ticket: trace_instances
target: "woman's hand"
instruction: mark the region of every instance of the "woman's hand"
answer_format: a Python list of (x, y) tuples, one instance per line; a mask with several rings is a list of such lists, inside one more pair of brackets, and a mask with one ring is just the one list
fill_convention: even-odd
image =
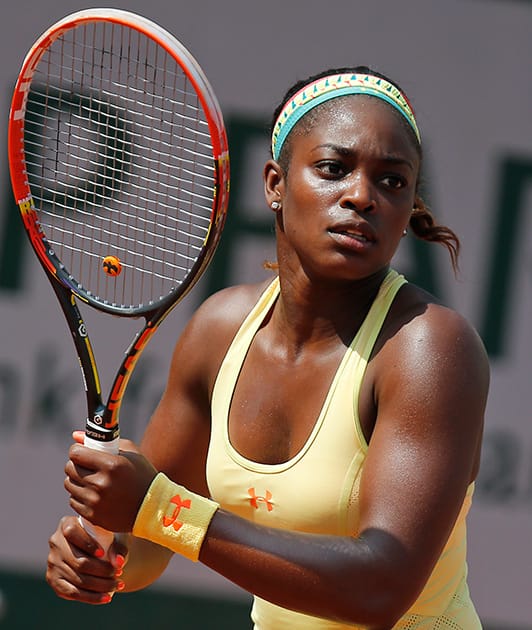
[(132, 442), (121, 439), (119, 455), (113, 455), (94, 450), (79, 444), (74, 444), (69, 451), (70, 458), (65, 467), (66, 478), (64, 484), (65, 488), (70, 495), (70, 506), (79, 514), (93, 524), (114, 532), (130, 532), (143, 499), (157, 471)]
[(47, 563), (46, 580), (58, 596), (64, 599), (93, 604), (105, 604), (110, 602), (114, 592), (122, 590), (125, 586), (120, 577), (128, 556), (128, 550), (125, 545), (116, 541), (110, 547), (107, 560), (102, 559), (104, 552), (98, 544), (85, 530), (75, 515), (62, 518), (49, 541), (50, 550)]

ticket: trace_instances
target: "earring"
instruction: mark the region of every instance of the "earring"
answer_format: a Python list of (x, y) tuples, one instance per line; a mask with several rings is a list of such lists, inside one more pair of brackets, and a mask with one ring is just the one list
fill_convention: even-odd
[(271, 209), (275, 211), (280, 209), (281, 207), (281, 206), (280, 202), (276, 201), (273, 201), (271, 204)]
[(406, 228), (403, 230), (403, 237), (407, 235), (408, 232)]

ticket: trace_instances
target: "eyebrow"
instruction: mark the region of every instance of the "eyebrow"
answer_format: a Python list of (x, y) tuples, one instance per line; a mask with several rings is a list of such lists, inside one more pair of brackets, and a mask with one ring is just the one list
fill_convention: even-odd
[[(312, 151), (325, 148), (329, 149), (344, 157), (350, 157), (356, 154), (356, 151), (350, 148), (332, 143), (325, 143), (315, 146)], [(391, 164), (408, 166), (407, 167), (414, 171), (414, 166), (411, 160), (401, 156), (393, 154), (387, 154), (377, 158), (379, 161)]]

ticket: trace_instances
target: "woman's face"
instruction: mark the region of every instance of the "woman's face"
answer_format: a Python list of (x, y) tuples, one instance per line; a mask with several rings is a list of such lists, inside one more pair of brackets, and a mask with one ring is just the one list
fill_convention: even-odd
[[(280, 264), (284, 260), (298, 261), (306, 271), (319, 276), (344, 280), (361, 279), (379, 271), (390, 263), (409, 220), (413, 207), (420, 164), (419, 154), (409, 133), (396, 112), (386, 103), (376, 98), (357, 95), (335, 99), (314, 112), (315, 119), (310, 127), (301, 124), (292, 131), (290, 139), (291, 158), (287, 175), (281, 178), (275, 192), (282, 202), (278, 224), (278, 250)], [(268, 190), (268, 170), (265, 178)]]

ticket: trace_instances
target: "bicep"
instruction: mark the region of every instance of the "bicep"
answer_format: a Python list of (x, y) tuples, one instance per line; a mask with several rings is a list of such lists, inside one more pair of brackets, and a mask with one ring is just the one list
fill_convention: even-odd
[(487, 360), (480, 342), (473, 331), (458, 318), (451, 317), (451, 322), (446, 321), (445, 334), (434, 331), (434, 323), (417, 323), (394, 347), (393, 359), (383, 364), (382, 377), (376, 380), (377, 421), (371, 438), (360, 488), (360, 535), (381, 540), (384, 533), (395, 551), (390, 558), (393, 567), (399, 572), (407, 561), (412, 582), (421, 585), (426, 581), (449, 536), (464, 499), (469, 484), (474, 477), (478, 456), (488, 384)]

